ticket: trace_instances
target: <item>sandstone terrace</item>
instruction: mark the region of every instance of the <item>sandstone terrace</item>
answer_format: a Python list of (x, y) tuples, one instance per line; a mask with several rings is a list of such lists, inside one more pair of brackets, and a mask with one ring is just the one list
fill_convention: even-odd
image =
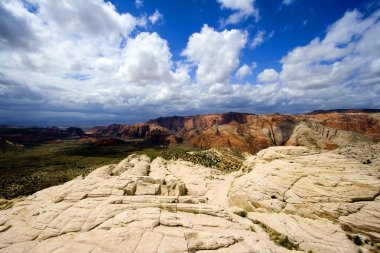
[[(168, 161), (161, 158), (151, 159), (146, 156), (131, 155), (120, 163), (108, 165), (97, 169), (85, 177), (80, 177), (65, 184), (40, 191), (17, 203), (10, 209), (0, 212), (0, 252), (235, 252), (378, 252), (380, 245), (379, 201), (380, 183), (380, 147), (377, 143), (368, 149), (361, 147), (340, 148), (334, 151), (322, 152), (302, 147), (271, 147), (247, 158), (240, 171), (224, 174), (217, 170), (181, 160)], [(374, 163), (366, 164), (352, 157), (359, 157), (363, 152), (372, 157)]]

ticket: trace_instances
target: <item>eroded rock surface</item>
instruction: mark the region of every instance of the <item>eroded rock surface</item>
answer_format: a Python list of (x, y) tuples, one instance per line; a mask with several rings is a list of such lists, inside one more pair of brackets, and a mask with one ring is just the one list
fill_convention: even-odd
[(279, 147), (264, 150), (248, 158), (239, 172), (223, 174), (219, 171), (181, 160), (169, 161), (159, 158), (152, 161), (146, 156), (131, 155), (120, 163), (99, 168), (84, 178), (78, 178), (62, 185), (49, 188), (36, 193), (25, 200), (15, 203), (12, 208), (0, 212), (0, 252), (191, 252), (285, 252), (296, 251), (329, 252), (367, 252), (375, 247), (368, 244), (357, 246), (347, 237), (347, 233), (375, 242), (379, 240), (380, 225), (379, 168), (374, 157), (374, 163), (364, 164), (357, 159), (347, 158), (346, 151), (322, 153), (299, 147)]
[(149, 141), (165, 144), (172, 144), (183, 143), (187, 145), (204, 149), (226, 147), (233, 147), (243, 151), (253, 153), (272, 146), (297, 145), (331, 150), (361, 141), (370, 142), (380, 142), (380, 113), (368, 113), (357, 111), (343, 111), (343, 113), (334, 112), (293, 115), (270, 114), (264, 115), (258, 115), (234, 112), (219, 114), (198, 115), (183, 117), (176, 116), (153, 119), (144, 124), (126, 125), (112, 125), (99, 129), (94, 129), (94, 133), (109, 136), (136, 138), (144, 138)]
[(245, 161), (244, 168), (248, 173), (235, 179), (230, 191), (229, 200), (230, 205), (239, 207), (249, 212), (248, 217), (256, 222), (265, 224), (279, 233), (288, 235), (291, 240), (299, 245), (301, 249), (322, 252), (355, 252), (345, 233), (362, 234), (374, 242), (380, 242), (380, 168), (377, 164), (378, 156), (373, 157), (374, 164), (363, 164), (360, 160), (349, 159), (341, 151), (321, 153), (302, 147), (273, 147), (261, 151)]
[(78, 178), (62, 185), (43, 190), (14, 205), (12, 209), (0, 212), (0, 252), (145, 252), (200, 252), (209, 250), (223, 252), (287, 252), (287, 250), (271, 241), (264, 232), (258, 233), (251, 231), (253, 224), (249, 226), (236, 220), (228, 210), (226, 194), (232, 181), (233, 175), (222, 175), (217, 171), (184, 161), (166, 161), (159, 158), (151, 162), (147, 156), (138, 156), (132, 155), (118, 164), (101, 167), (84, 178)]

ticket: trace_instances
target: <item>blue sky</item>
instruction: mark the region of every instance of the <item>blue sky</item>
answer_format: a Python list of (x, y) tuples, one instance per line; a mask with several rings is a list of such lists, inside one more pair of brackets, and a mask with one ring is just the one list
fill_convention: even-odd
[(0, 4), (0, 124), (38, 124), (83, 125), (117, 123), (133, 123), (161, 116), (212, 113), (235, 111), (258, 113), (301, 113), (319, 109), (350, 108), (380, 108), (380, 1), (336, 0), (307, 1), (297, 0), (116, 0), (109, 2), (101, 0), (63, 1), (33, 0), (2, 0)]
[[(369, 1), (347, 0), (338, 2), (334, 0), (327, 0), (313, 1), (297, 0), (289, 1), (287, 5), (281, 0), (259, 0), (254, 2), (255, 7), (259, 9), (259, 19), (256, 23), (254, 15), (249, 17), (236, 24), (222, 25), (220, 20), (235, 12), (226, 8), (222, 9), (220, 4), (215, 0), (194, 0), (180, 1), (176, 0), (154, 1), (143, 1), (143, 6), (136, 8), (135, 1), (111, 1), (119, 10), (132, 13), (137, 16), (143, 14), (154, 13), (157, 9), (165, 18), (156, 26), (149, 26), (146, 30), (152, 32), (157, 32), (168, 41), (174, 60), (181, 60), (181, 52), (186, 46), (189, 37), (195, 32), (199, 31), (204, 23), (220, 31), (226, 29), (242, 29), (248, 32), (251, 40), (260, 30), (265, 32), (264, 38), (265, 42), (261, 44), (255, 49), (248, 47), (244, 48), (241, 53), (241, 61), (249, 65), (253, 62), (260, 63), (254, 72), (259, 73), (266, 68), (273, 68), (280, 72), (281, 68), (280, 59), (290, 50), (298, 46), (307, 44), (316, 37), (324, 35), (327, 27), (335, 21), (342, 17), (345, 12), (356, 8), (365, 13)], [(255, 76), (251, 76), (251, 81), (256, 81)]]

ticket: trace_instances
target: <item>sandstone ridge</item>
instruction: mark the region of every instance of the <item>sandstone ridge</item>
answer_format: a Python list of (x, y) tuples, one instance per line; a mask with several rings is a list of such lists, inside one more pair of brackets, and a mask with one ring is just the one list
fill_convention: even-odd
[[(380, 198), (379, 145), (374, 145), (366, 149), (351, 147), (323, 153), (303, 147), (272, 147), (246, 159), (240, 171), (227, 174), (203, 166), (180, 160), (167, 161), (159, 157), (152, 161), (145, 155), (132, 155), (119, 163), (99, 168), (84, 178), (78, 178), (67, 183), (40, 191), (17, 203), (11, 208), (0, 212), (0, 252), (234, 252), (359, 252), (376, 252), (376, 243), (380, 243)], [(363, 164), (358, 157), (364, 151), (371, 160), (371, 164)]]
[(359, 111), (347, 112), (341, 113), (319, 113), (295, 115), (286, 115), (276, 114), (260, 115), (240, 113), (232, 113), (201, 115), (182, 117), (177, 116), (160, 118), (131, 126), (125, 125), (112, 125), (98, 129), (94, 132), (104, 136), (108, 135), (126, 138), (144, 138), (149, 141), (164, 144), (173, 144), (182, 143), (194, 147), (206, 149), (214, 147), (233, 147), (243, 151), (254, 153), (266, 148), (274, 146), (293, 145), (305, 146), (320, 149), (330, 150), (345, 146), (349, 143), (366, 142), (380, 142), (380, 113), (363, 113)]

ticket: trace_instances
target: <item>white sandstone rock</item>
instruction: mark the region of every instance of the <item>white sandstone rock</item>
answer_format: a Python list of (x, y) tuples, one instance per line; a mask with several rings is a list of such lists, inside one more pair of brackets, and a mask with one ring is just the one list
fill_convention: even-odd
[[(301, 250), (317, 252), (357, 252), (359, 248), (347, 239), (344, 228), (374, 240), (380, 240), (379, 167), (366, 165), (332, 152), (320, 154), (301, 147), (276, 147), (261, 151), (245, 160), (244, 167), (249, 173), (240, 172), (223, 175), (213, 169), (183, 161), (169, 161), (159, 158), (152, 161), (146, 156), (132, 155), (116, 165), (108, 165), (97, 169), (84, 178), (78, 178), (64, 184), (40, 191), (17, 203), (10, 209), (0, 211), (0, 252), (146, 252), (291, 252), (272, 241), (270, 235), (258, 223), (263, 224), (277, 233), (285, 236)], [(361, 250), (366, 253), (370, 248), (362, 245)]]

